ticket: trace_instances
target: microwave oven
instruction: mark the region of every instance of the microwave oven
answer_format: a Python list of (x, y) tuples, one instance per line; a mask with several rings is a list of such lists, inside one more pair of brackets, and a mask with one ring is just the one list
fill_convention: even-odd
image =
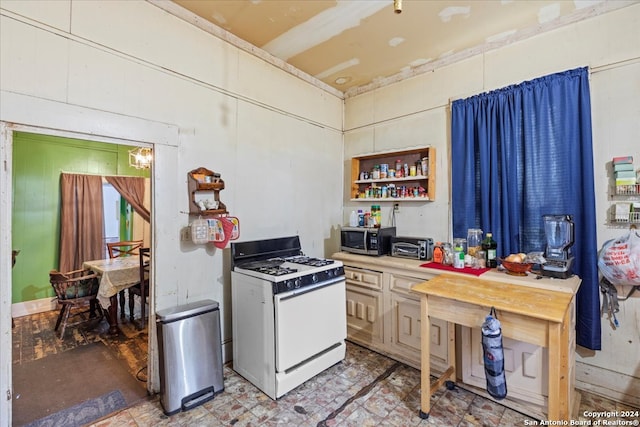
[(347, 252), (366, 255), (377, 256), (386, 255), (390, 253), (391, 243), (391, 237), (395, 236), (396, 232), (396, 227), (341, 227), (341, 250)]
[(394, 237), (391, 238), (391, 256), (396, 257), (400, 257), (421, 260), (432, 260), (433, 255), (434, 242), (432, 238), (395, 237)]

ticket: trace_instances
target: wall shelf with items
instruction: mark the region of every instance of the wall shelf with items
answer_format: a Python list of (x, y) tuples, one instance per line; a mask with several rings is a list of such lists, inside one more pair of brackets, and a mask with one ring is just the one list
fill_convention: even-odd
[(609, 223), (617, 225), (640, 224), (640, 184), (634, 184), (632, 185), (619, 185), (613, 186), (611, 191), (612, 197), (612, 200), (616, 202), (610, 206)]
[(351, 201), (376, 202), (425, 202), (435, 200), (435, 185), (436, 151), (434, 147), (427, 146), (403, 150), (376, 153), (352, 157), (351, 169), (351, 186), (350, 197)]
[(223, 215), (228, 213), (225, 204), (220, 201), (219, 195), (220, 191), (224, 189), (225, 185), (219, 174), (205, 168), (201, 167), (188, 172), (188, 179), (189, 203), (189, 214), (202, 216)]

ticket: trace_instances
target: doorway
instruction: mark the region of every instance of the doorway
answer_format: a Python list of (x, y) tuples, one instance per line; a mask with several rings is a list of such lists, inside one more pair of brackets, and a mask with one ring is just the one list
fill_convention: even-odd
[[(110, 175), (123, 175), (124, 155), (130, 147), (109, 143), (64, 138), (55, 136), (15, 132), (13, 139), (13, 179), (12, 246), (21, 248), (22, 259), (18, 259), (11, 282), (12, 305), (36, 308), (26, 315), (17, 316), (13, 330), (13, 347), (12, 362), (15, 370), (17, 365), (70, 351), (78, 347), (100, 342), (104, 343), (115, 356), (122, 359), (132, 377), (141, 382), (141, 387), (146, 389), (146, 371), (149, 339), (147, 331), (139, 332), (134, 325), (121, 324), (122, 336), (110, 341), (104, 332), (109, 328), (106, 319), (86, 330), (81, 326), (66, 331), (64, 340), (58, 340), (54, 333), (57, 311), (47, 310), (55, 302), (48, 281), (48, 270), (57, 267), (57, 233), (59, 229), (59, 175), (62, 171)], [(107, 228), (105, 236), (113, 237), (114, 226), (116, 241), (122, 224), (131, 233), (134, 229), (133, 222), (128, 215), (120, 222), (120, 208), (126, 209), (126, 204), (120, 203), (120, 196), (110, 184), (103, 193), (107, 201), (104, 205), (105, 217), (110, 218), (105, 224)], [(140, 233), (150, 242), (150, 231)], [(87, 381), (87, 387), (91, 387), (91, 382)], [(34, 212), (39, 214), (34, 218)]]

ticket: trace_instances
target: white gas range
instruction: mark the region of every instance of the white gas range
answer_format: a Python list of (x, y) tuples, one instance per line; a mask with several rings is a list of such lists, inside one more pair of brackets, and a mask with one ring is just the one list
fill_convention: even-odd
[(232, 275), (233, 369), (275, 400), (294, 388), (343, 359), (345, 355), (346, 323), (346, 301), (344, 269), (341, 261), (307, 257), (302, 254), (298, 236), (231, 244), (233, 268)]

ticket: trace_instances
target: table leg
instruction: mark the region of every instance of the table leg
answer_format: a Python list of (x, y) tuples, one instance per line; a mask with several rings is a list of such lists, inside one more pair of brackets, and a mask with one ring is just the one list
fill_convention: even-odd
[(428, 313), (428, 304), (427, 295), (423, 295), (421, 299), (421, 405), (419, 413), (420, 418), (425, 419), (429, 418), (430, 410), (431, 385), (430, 382), (430, 321)]
[(561, 345), (561, 339), (562, 333), (561, 328), (561, 324), (557, 323), (548, 322), (548, 335), (549, 339), (548, 348), (548, 396), (547, 415), (548, 421), (561, 421), (561, 377), (563, 374), (561, 367), (561, 360), (562, 356)]
[(119, 334), (117, 313), (118, 309), (118, 294), (114, 294), (116, 295), (110, 297), (110, 305), (107, 311), (108, 322), (110, 327), (109, 328), (109, 335), (117, 335)]
[(560, 338), (558, 351), (560, 356), (559, 363), (559, 419), (568, 421), (571, 417), (571, 400), (572, 394), (571, 389), (573, 382), (570, 376), (570, 359), (571, 355), (569, 329), (571, 324), (569, 319), (570, 311), (568, 308), (563, 319), (563, 323), (559, 325), (560, 329)]
[(570, 341), (570, 333), (569, 328), (573, 327), (570, 319), (571, 313), (571, 309), (567, 309), (562, 324), (562, 334), (560, 337), (560, 417), (568, 421), (571, 417), (571, 411), (574, 381), (573, 382), (571, 367), (571, 360), (573, 349), (569, 347)]

